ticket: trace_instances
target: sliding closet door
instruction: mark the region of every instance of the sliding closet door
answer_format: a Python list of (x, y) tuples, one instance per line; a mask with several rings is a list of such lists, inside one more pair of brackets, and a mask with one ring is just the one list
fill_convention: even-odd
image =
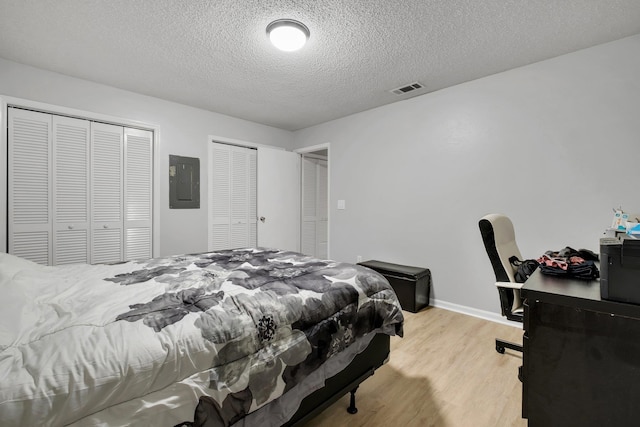
[(91, 243), (92, 250), (91, 257), (91, 263), (101, 263), (121, 261), (124, 255), (123, 244), (124, 239), (123, 232), (123, 128), (119, 126), (97, 123), (92, 123), (91, 134)]
[(124, 128), (124, 167), (125, 171), (124, 178), (124, 231), (125, 235), (124, 260), (152, 258), (152, 146), (153, 134), (148, 131)]
[(8, 252), (44, 265), (52, 263), (52, 244), (51, 240), (52, 228), (52, 192), (50, 166), (52, 154), (52, 124), (51, 115), (18, 109), (8, 108), (8, 225)]
[(52, 116), (53, 126), (53, 242), (53, 264), (88, 263), (89, 259), (90, 232), (89, 227), (89, 157), (90, 121), (60, 116)]
[(256, 227), (256, 150), (247, 148), (218, 143), (211, 143), (209, 161), (210, 167), (209, 216), (209, 250), (217, 250), (243, 247), (256, 246)]

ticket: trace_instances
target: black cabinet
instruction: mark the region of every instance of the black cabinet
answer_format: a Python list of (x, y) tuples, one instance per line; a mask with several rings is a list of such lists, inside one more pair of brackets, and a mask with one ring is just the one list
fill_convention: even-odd
[(562, 279), (545, 276), (536, 271), (524, 285), (525, 306), (523, 352), (523, 416), (529, 419), (529, 427), (544, 426), (637, 426), (640, 419), (640, 405), (637, 400), (640, 395), (640, 305), (601, 300), (599, 282)]

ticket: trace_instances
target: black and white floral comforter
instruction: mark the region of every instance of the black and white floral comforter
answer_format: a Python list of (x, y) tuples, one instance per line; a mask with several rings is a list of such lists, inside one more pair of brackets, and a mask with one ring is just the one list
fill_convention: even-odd
[(199, 396), (209, 418), (217, 418), (220, 425), (229, 425), (287, 392), (323, 363), (371, 331), (402, 335), (403, 315), (395, 295), (383, 276), (360, 266), (310, 258), (297, 253), (257, 248), (251, 248), (129, 262), (117, 265), (46, 267), (6, 254), (0, 254), (0, 426), (66, 425), (109, 407), (155, 392), (197, 374), (208, 378), (205, 396)]

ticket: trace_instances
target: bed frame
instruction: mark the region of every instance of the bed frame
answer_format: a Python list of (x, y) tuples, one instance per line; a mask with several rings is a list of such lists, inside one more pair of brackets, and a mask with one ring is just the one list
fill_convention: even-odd
[(364, 380), (373, 375), (375, 370), (384, 364), (388, 358), (390, 349), (390, 336), (378, 332), (364, 350), (355, 357), (347, 367), (332, 377), (326, 380), (325, 386), (303, 399), (298, 410), (284, 426), (290, 427), (302, 425), (331, 405), (347, 393), (351, 392), (350, 404), (346, 411), (354, 415), (357, 411), (355, 404), (355, 394), (358, 387)]

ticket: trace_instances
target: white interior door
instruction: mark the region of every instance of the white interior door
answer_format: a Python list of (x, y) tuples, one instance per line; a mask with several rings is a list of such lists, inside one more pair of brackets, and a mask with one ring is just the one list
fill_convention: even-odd
[(259, 147), (257, 165), (257, 191), (258, 233), (257, 240), (259, 246), (288, 250), (299, 251), (300, 235), (300, 154), (282, 150)]
[(302, 156), (302, 203), (301, 252), (316, 257), (324, 259), (328, 257), (328, 178), (327, 160)]

